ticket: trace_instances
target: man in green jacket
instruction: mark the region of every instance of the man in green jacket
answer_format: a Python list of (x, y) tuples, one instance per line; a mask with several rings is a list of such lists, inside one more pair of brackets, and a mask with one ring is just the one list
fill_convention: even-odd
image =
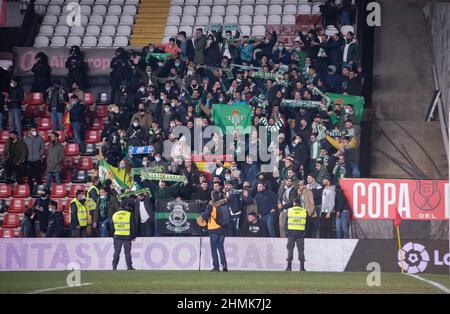
[(59, 134), (56, 132), (52, 132), (49, 137), (50, 144), (49, 145), (47, 159), (47, 187), (49, 191), (51, 190), (52, 180), (54, 177), (57, 184), (59, 184), (63, 181), (61, 179), (62, 163), (64, 159), (64, 149), (63, 145), (59, 141)]
[(4, 154), (3, 159), (5, 163), (6, 180), (8, 184), (16, 180), (11, 180), (13, 173), (19, 184), (22, 184), (21, 179), (23, 171), (24, 163), (26, 161), (28, 152), (27, 147), (25, 143), (18, 135), (17, 131), (14, 130), (9, 132), (9, 138), (6, 144), (6, 148)]

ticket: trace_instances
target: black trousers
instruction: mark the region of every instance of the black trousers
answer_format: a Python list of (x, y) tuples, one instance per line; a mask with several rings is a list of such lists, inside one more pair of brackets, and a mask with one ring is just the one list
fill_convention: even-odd
[(119, 262), (121, 250), (122, 250), (122, 245), (124, 248), (125, 256), (127, 267), (128, 269), (132, 268), (132, 260), (131, 253), (132, 241), (128, 239), (128, 240), (121, 239), (117, 238), (114, 238), (114, 250), (113, 261), (112, 263), (113, 269), (116, 269)]
[(86, 229), (88, 228), (84, 227), (79, 228), (81, 229), (74, 228), (72, 226), (72, 237), (75, 238), (83, 238), (87, 237)]
[(5, 171), (7, 180), (10, 180), (14, 172), (15, 176), (15, 178), (20, 185), (22, 182), (23, 167), (22, 164), (18, 165), (11, 161), (11, 159), (10, 159), (5, 162)]
[(149, 219), (146, 222), (142, 223), (140, 223), (139, 228), (139, 236), (142, 237), (150, 237), (154, 236), (155, 232), (154, 224), (153, 220)]
[(26, 170), (28, 179), (28, 184), (30, 188), (30, 192), (33, 192), (33, 179), (35, 180), (38, 185), (43, 183), (42, 182), (42, 163), (39, 159), (38, 161), (27, 162), (25, 168), (26, 166)]
[(299, 237), (289, 236), (288, 234), (288, 241), (287, 245), (288, 255), (287, 260), (288, 262), (292, 262), (293, 258), (293, 253), (295, 245), (297, 245), (298, 254), (298, 258), (300, 262), (304, 262), (305, 261), (304, 248), (304, 239), (303, 237)]
[(321, 213), (320, 218), (320, 238), (333, 238), (332, 225), (332, 216), (329, 217), (331, 218), (326, 218), (326, 213)]

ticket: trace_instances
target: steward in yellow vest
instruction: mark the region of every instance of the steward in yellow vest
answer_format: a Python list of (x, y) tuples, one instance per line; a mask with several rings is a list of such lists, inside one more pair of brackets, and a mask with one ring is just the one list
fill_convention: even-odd
[(287, 245), (288, 255), (287, 259), (288, 263), (286, 271), (291, 271), (292, 269), (293, 251), (296, 244), (298, 251), (298, 256), (300, 263), (300, 271), (305, 271), (304, 262), (305, 262), (304, 249), (304, 239), (306, 235), (306, 228), (307, 212), (305, 208), (300, 207), (300, 201), (297, 197), (293, 202), (293, 206), (287, 210), (286, 225), (287, 231), (288, 241)]
[(132, 242), (136, 238), (134, 214), (134, 204), (130, 201), (131, 202), (124, 201), (121, 205), (121, 209), (114, 213), (112, 217), (112, 232), (114, 236), (114, 251), (113, 260), (112, 264), (113, 270), (117, 270), (118, 262), (119, 264), (120, 254), (123, 246), (124, 248), (127, 267), (128, 270), (135, 270), (132, 266), (131, 250), (132, 246)]
[(86, 198), (85, 205), (88, 215), (88, 225), (87, 232), (88, 236), (94, 236), (97, 232), (92, 230), (93, 226), (93, 216), (99, 197), (99, 180), (98, 176), (93, 178), (93, 183), (89, 188), (86, 193)]
[(72, 237), (86, 237), (86, 228), (88, 224), (88, 215), (87, 211), (85, 207), (85, 200), (84, 191), (80, 190), (76, 190), (76, 197), (70, 202), (69, 213), (69, 221), (72, 231)]

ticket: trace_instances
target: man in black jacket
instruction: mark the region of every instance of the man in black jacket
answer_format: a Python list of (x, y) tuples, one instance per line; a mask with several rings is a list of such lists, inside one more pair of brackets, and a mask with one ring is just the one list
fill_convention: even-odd
[(180, 60), (185, 61), (187, 57), (189, 60), (193, 61), (195, 56), (195, 51), (192, 40), (188, 39), (186, 33), (187, 32), (181, 31), (178, 35), (176, 42), (181, 51), (180, 52)]
[(132, 260), (131, 253), (132, 243), (136, 237), (136, 229), (134, 213), (134, 206), (133, 202), (127, 201), (124, 200), (121, 205), (121, 209), (114, 214), (112, 218), (112, 232), (114, 236), (114, 252), (112, 264), (113, 270), (117, 270), (118, 265), (121, 251), (123, 246), (124, 247), (126, 263), (127, 263), (127, 270), (135, 270), (132, 266)]
[(116, 50), (115, 55), (111, 62), (110, 67), (112, 70), (110, 74), (111, 94), (110, 103), (115, 103), (116, 95), (120, 88), (121, 83), (125, 80), (125, 81), (130, 77), (131, 69), (128, 60), (126, 51), (121, 47)]
[(59, 210), (57, 207), (57, 202), (51, 200), (49, 204), (49, 211), (50, 211), (47, 230), (46, 237), (49, 238), (58, 238), (63, 237), (64, 233), (64, 217), (63, 212), (61, 208)]
[(266, 224), (257, 218), (257, 214), (254, 212), (250, 212), (249, 214), (248, 212), (247, 220), (244, 225), (241, 231), (241, 236), (246, 237), (268, 237), (268, 233)]
[(135, 224), (138, 228), (137, 232), (138, 236), (143, 237), (150, 237), (155, 235), (155, 209), (153, 204), (149, 196), (145, 195), (144, 193), (140, 193), (137, 198), (135, 202), (135, 207), (134, 207), (136, 223)]
[(39, 92), (44, 94), (50, 86), (51, 73), (51, 69), (48, 63), (48, 56), (43, 52), (38, 52), (35, 57), (36, 62), (32, 67), (31, 71), (34, 75), (34, 79), (31, 90), (33, 92)]
[(62, 88), (60, 80), (55, 80), (53, 86), (46, 90), (46, 101), (48, 105), (49, 109), (51, 113), (52, 127), (52, 131), (55, 132), (59, 130), (63, 129), (63, 118), (65, 110), (65, 103), (69, 100), (67, 92)]
[(8, 106), (9, 127), (10, 131), (14, 130), (17, 131), (18, 135), (22, 137), (21, 113), (21, 109), (22, 101), (24, 97), (24, 92), (22, 88), (19, 84), (18, 78), (12, 78), (10, 81), (10, 87), (8, 91), (8, 97), (6, 98), (6, 102)]
[(86, 109), (85, 105), (80, 102), (77, 95), (73, 94), (70, 98), (71, 103), (70, 116), (70, 120), (73, 131), (75, 141), (79, 146), (80, 152), (84, 152), (84, 146), (82, 130), (82, 126), (84, 118), (84, 113)]
[(70, 49), (70, 56), (66, 59), (65, 66), (68, 70), (67, 84), (71, 87), (74, 82), (83, 90), (84, 77), (85, 67), (83, 54), (78, 46), (72, 46)]
[(254, 53), (254, 60), (261, 60), (262, 57), (265, 56), (270, 59), (272, 55), (274, 45), (276, 44), (277, 40), (277, 35), (276, 31), (273, 31), (273, 33), (267, 32), (266, 36), (265, 36), (264, 40), (260, 41), (256, 47), (257, 48)]

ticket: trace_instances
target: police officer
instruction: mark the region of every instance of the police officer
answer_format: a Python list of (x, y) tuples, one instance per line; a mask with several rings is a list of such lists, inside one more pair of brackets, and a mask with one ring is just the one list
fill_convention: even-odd
[(44, 94), (51, 85), (50, 81), (51, 77), (51, 69), (48, 62), (48, 56), (43, 52), (38, 52), (35, 57), (35, 63), (30, 71), (34, 74), (34, 79), (31, 90), (33, 92), (39, 92)]
[(129, 78), (131, 68), (128, 61), (127, 54), (124, 48), (120, 47), (115, 52), (115, 57), (111, 61), (110, 67), (112, 70), (110, 74), (111, 94), (111, 99), (110, 103), (114, 104), (115, 102), (117, 92), (121, 89), (121, 85)]
[(286, 222), (287, 230), (288, 241), (287, 245), (288, 255), (287, 259), (288, 263), (286, 271), (291, 271), (292, 269), (293, 251), (296, 244), (298, 251), (298, 256), (300, 263), (300, 271), (305, 271), (304, 262), (305, 262), (304, 249), (304, 239), (306, 235), (306, 226), (307, 212), (305, 208), (300, 207), (300, 200), (296, 197), (293, 202), (293, 207), (289, 208), (287, 214)]
[(72, 230), (72, 237), (86, 237), (86, 231), (88, 223), (88, 214), (85, 205), (85, 198), (83, 190), (76, 190), (76, 196), (70, 203), (70, 208), (69, 213), (70, 215), (69, 220)]
[(72, 86), (73, 83), (77, 83), (78, 87), (83, 90), (85, 68), (84, 59), (83, 53), (81, 51), (79, 46), (72, 46), (70, 49), (70, 54), (66, 61), (65, 66), (68, 70), (68, 74), (67, 81), (68, 86)]
[(112, 229), (114, 236), (114, 252), (112, 266), (113, 266), (113, 270), (117, 270), (117, 264), (118, 266), (122, 246), (124, 247), (127, 270), (135, 270), (132, 266), (132, 262), (131, 253), (132, 242), (136, 237), (136, 231), (134, 222), (134, 218), (133, 203), (129, 202), (123, 201), (120, 208), (117, 212), (113, 214), (112, 219)]

